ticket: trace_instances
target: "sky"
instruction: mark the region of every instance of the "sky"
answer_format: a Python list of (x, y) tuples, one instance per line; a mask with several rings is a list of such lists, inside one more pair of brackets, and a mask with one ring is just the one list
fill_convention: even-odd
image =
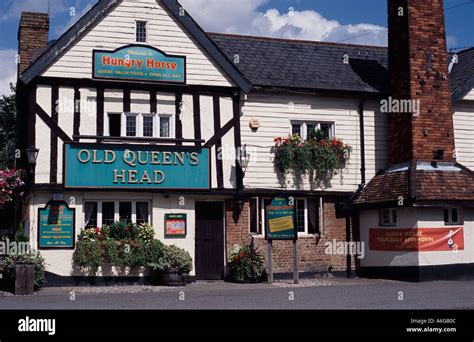
[[(387, 15), (386, 0), (180, 0), (183, 6), (206, 31), (267, 36), (311, 40), (387, 46)], [(72, 25), (98, 1), (96, 0), (0, 0), (0, 59), (2, 63), (0, 70), (0, 95), (9, 94), (9, 83), (16, 80), (17, 32), (21, 11), (30, 11), (49, 12), (51, 17), (50, 39), (56, 39)], [(445, 0), (448, 45), (449, 49), (474, 47), (474, 0)]]

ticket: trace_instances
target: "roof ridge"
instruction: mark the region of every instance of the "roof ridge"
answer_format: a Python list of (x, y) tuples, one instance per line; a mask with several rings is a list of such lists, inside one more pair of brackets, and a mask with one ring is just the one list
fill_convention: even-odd
[(366, 45), (352, 44), (332, 42), (328, 42), (308, 40), (297, 39), (281, 38), (261, 36), (251, 35), (232, 34), (228, 33), (210, 32), (206, 32), (209, 36), (213, 37), (222, 36), (220, 37), (237, 38), (250, 39), (270, 41), (279, 42), (291, 43), (296, 44), (321, 45), (326, 46), (344, 47), (359, 48), (369, 48), (374, 49), (387, 50), (388, 47), (372, 45)]

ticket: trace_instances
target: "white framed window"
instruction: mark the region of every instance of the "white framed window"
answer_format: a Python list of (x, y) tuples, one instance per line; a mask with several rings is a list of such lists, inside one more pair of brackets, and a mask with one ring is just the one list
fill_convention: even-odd
[(397, 209), (392, 208), (390, 209), (383, 209), (379, 210), (379, 225), (382, 226), (397, 226)]
[(136, 21), (136, 42), (147, 42), (147, 21)]
[(114, 201), (110, 200), (98, 201), (94, 200), (88, 201), (86, 200), (84, 204), (83, 227), (86, 228), (94, 228), (112, 224), (112, 223), (120, 221), (121, 222), (138, 224), (145, 223), (151, 224), (151, 202), (144, 200), (129, 201), (125, 200)]
[(462, 216), (461, 218), (462, 213), (460, 209), (458, 208), (444, 208), (444, 222), (446, 226), (458, 225), (462, 224)]
[(326, 138), (331, 139), (335, 137), (335, 124), (327, 122), (315, 122), (295, 121), (291, 121), (291, 130), (290, 135), (298, 135), (304, 140), (308, 139), (309, 136), (312, 131), (321, 131)]
[(131, 113), (107, 113), (107, 121), (105, 133), (106, 136), (115, 137), (123, 137), (156, 138), (169, 138), (173, 139), (175, 136), (175, 116), (170, 114)]

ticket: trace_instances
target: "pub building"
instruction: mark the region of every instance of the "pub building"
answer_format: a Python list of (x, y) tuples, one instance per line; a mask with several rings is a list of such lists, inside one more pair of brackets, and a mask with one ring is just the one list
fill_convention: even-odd
[[(123, 221), (152, 224), (159, 240), (187, 249), (193, 258), (195, 279), (222, 279), (225, 275), (227, 257), (235, 244), (255, 243), (267, 256), (266, 208), (274, 196), (287, 196), (295, 199), (295, 223), (298, 234), (298, 269), (305, 273), (332, 272), (389, 277), (408, 276), (414, 279), (472, 276), (474, 261), (474, 149), (473, 48), (454, 54), (447, 54), (442, 0), (389, 1), (389, 48), (247, 36), (204, 32), (176, 0), (101, 0), (56, 41), (48, 41), (49, 19), (45, 13), (23, 13), (20, 21), (18, 99), (19, 147), (33, 158), (30, 187), (23, 215), (33, 246), (43, 252), (49, 273), (63, 277), (75, 276), (71, 263), (75, 238), (82, 229)], [(352, 148), (349, 159), (330, 181), (322, 184), (307, 177), (281, 176), (275, 170), (274, 138), (298, 135), (305, 140), (316, 129), (329, 139), (338, 138)], [(59, 213), (73, 227), (60, 240), (49, 239), (42, 226), (51, 201), (65, 201)], [(273, 270), (277, 273), (292, 272), (292, 241), (273, 241)], [(381, 102), (388, 99), (406, 99), (421, 104), (417, 112), (383, 112)], [(360, 258), (326, 247), (353, 241), (365, 243), (365, 258)], [(167, 231), (166, 219), (172, 214), (184, 221), (184, 231)], [(28, 169), (26, 154), (22, 162)]]

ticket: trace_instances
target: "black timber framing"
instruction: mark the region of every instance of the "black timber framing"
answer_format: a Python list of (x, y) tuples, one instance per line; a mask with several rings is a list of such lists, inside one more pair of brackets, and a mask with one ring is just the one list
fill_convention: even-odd
[(155, 114), (157, 113), (157, 93), (155, 90), (151, 90), (150, 93), (150, 113)]
[(80, 135), (81, 115), (81, 95), (80, 91), (78, 87), (74, 87), (74, 114), (73, 131), (73, 135), (76, 136)]
[[(199, 141), (202, 137), (201, 124), (201, 113), (200, 100), (200, 96), (198, 92), (192, 94), (193, 96), (193, 108), (194, 128), (194, 138)], [(202, 145), (198, 142), (195, 146), (199, 147)]]
[(236, 181), (237, 185), (236, 189), (238, 197), (243, 196), (244, 189), (244, 185), (243, 181), (244, 177), (244, 173), (240, 163), (240, 157), (242, 144), (241, 139), (241, 130), (240, 123), (241, 115), (240, 96), (240, 92), (234, 93), (232, 98), (233, 102), (233, 116), (234, 138), (234, 146), (237, 152), (235, 161), (236, 173)]
[(204, 95), (212, 95), (231, 96), (239, 89), (235, 87), (209, 86), (201, 85), (179, 85), (163, 84), (140, 82), (110, 81), (87, 79), (77, 79), (61, 77), (38, 77), (31, 85), (41, 85), (52, 86), (56, 85), (60, 87), (68, 87), (114, 89), (128, 89), (132, 91), (156, 91), (172, 93), (192, 94), (197, 93)]
[[(215, 147), (216, 161), (216, 172), (217, 184), (218, 188), (224, 188), (223, 173), (222, 147), (222, 140), (223, 139), (219, 138), (216, 143)], [(213, 96), (213, 104), (214, 126), (214, 133), (215, 135), (220, 131), (221, 127), (221, 121), (220, 100), (220, 96)]]
[[(29, 118), (33, 117), (34, 123), (31, 129), (35, 132), (35, 125), (36, 119), (35, 112), (39, 116), (48, 127), (64, 142), (71, 142), (72, 140), (58, 125), (43, 109), (42, 107), (35, 102), (33, 105), (33, 109), (30, 109)], [(33, 136), (30, 136), (30, 139), (33, 139), (35, 133), (28, 132), (33, 135)], [(33, 143), (29, 145), (34, 147), (35, 141), (31, 140)], [(32, 101), (31, 96), (32, 96), (30, 92), (30, 101)], [(36, 102), (36, 99), (32, 100)], [(28, 125), (31, 125), (30, 121)]]
[[(104, 134), (104, 87), (100, 87), (96, 89), (97, 95), (97, 107), (96, 128), (97, 136), (103, 136)], [(101, 142), (99, 139), (97, 142)]]
[[(58, 169), (58, 136), (53, 129), (50, 133), (50, 183), (55, 184), (57, 183)], [(54, 123), (58, 126), (59, 118), (58, 108), (59, 102), (59, 86), (53, 86), (51, 93), (51, 118)]]
[(126, 113), (130, 113), (131, 111), (131, 93), (130, 89), (124, 89), (123, 92), (123, 112)]
[[(27, 146), (24, 147), (32, 147), (36, 146), (36, 114), (38, 111), (38, 107), (36, 100), (36, 87), (29, 87), (28, 98), (28, 108), (27, 117), (28, 133)], [(49, 117), (45, 112), (47, 118)], [(48, 123), (45, 121), (46, 125)]]
[[(175, 96), (175, 137), (178, 141), (183, 138), (183, 134), (182, 117), (183, 95), (182, 93), (178, 92)], [(178, 143), (179, 146), (182, 143)]]

